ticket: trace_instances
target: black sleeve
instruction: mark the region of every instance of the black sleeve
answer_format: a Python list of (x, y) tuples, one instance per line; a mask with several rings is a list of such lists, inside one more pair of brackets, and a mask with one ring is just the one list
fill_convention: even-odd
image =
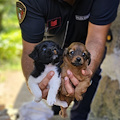
[(43, 38), (45, 26), (45, 17), (46, 11), (45, 7), (46, 9), (45, 2), (47, 0), (19, 0), (25, 5), (26, 9), (26, 13), (25, 17), (23, 21), (20, 25), (22, 34), (22, 38), (26, 41), (32, 43), (36, 43), (40, 42)]
[(119, 0), (94, 0), (94, 1), (91, 11), (90, 18), (90, 22), (97, 25), (105, 25), (110, 23), (114, 21), (117, 15), (117, 11), (119, 3)]

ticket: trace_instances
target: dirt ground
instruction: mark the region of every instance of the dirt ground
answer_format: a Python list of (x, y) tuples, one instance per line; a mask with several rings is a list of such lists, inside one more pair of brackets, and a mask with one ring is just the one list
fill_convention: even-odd
[(0, 79), (4, 81), (5, 82), (0, 83), (0, 105), (4, 105), (10, 115), (10, 116), (14, 116), (14, 118), (12, 118), (12, 120), (16, 120), (14, 119), (15, 117), (14, 114), (16, 114), (18, 110), (21, 106), (24, 103), (32, 100), (32, 96), (28, 90), (26, 86), (25, 80), (21, 70), (17, 71), (10, 71), (0, 72)]
[[(26, 86), (25, 80), (21, 71), (5, 71), (7, 72), (3, 72), (0, 74), (1, 78), (2, 79), (6, 80), (2, 83), (0, 83), (0, 104), (4, 104), (7, 108), (11, 107), (12, 108), (18, 108), (24, 103), (22, 102), (26, 102), (30, 100), (31, 99), (32, 99), (31, 95), (28, 90)], [(29, 97), (24, 97), (24, 96), (28, 96)]]

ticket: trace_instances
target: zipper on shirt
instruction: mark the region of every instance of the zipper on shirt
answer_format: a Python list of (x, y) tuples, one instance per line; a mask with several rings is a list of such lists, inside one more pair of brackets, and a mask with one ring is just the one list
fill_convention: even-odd
[(68, 31), (69, 22), (75, 9), (76, 9), (76, 7), (78, 4), (79, 0), (76, 0), (75, 4), (74, 4), (73, 8), (70, 13), (68, 18), (67, 23), (65, 30), (65, 33), (63, 41), (61, 48), (63, 48), (65, 43)]
[(64, 46), (67, 34), (68, 31), (69, 21), (67, 21), (65, 32), (64, 38), (63, 41), (61, 48), (65, 47)]

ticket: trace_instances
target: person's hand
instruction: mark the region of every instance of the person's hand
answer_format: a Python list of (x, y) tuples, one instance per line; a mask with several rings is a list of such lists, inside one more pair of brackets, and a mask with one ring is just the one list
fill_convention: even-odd
[(50, 71), (43, 80), (39, 83), (39, 87), (42, 91), (42, 98), (45, 99), (46, 99), (48, 94), (49, 88), (47, 88), (48, 84), (50, 80), (53, 76), (54, 75), (54, 71)]
[[(89, 87), (91, 82), (90, 83), (91, 80), (92, 72), (88, 67), (86, 70), (82, 70), (82, 74), (86, 77), (83, 77), (86, 79), (82, 80), (83, 79), (80, 80), (76, 79), (73, 74), (70, 70), (67, 70), (67, 75), (69, 75), (64, 78), (65, 80), (65, 86), (67, 93), (68, 91), (68, 96), (74, 96), (75, 92), (75, 89), (78, 85), (79, 83), (79, 88), (81, 92), (79, 94), (80, 97), (81, 95), (80, 100), (82, 100), (83, 96), (82, 95), (86, 92), (88, 87)], [(71, 80), (72, 84), (76, 87), (74, 89), (70, 82)]]

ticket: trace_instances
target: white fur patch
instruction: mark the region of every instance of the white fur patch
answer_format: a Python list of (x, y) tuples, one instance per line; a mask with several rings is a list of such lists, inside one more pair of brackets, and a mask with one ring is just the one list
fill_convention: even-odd
[[(61, 76), (58, 75), (57, 67), (55, 65), (49, 64), (45, 66), (45, 69), (43, 73), (41, 73), (41, 75), (36, 78), (34, 78), (31, 74), (28, 80), (28, 85), (31, 91), (35, 97), (35, 101), (38, 102), (40, 102), (42, 98), (42, 92), (39, 87), (38, 84), (44, 79), (48, 72), (53, 71), (55, 72), (54, 76), (52, 77), (48, 85), (49, 89), (50, 88), (48, 93), (47, 100), (48, 105), (52, 106), (55, 102), (57, 105), (56, 96), (58, 92), (59, 86), (60, 88), (61, 80)], [(65, 107), (67, 106), (64, 100), (63, 103), (61, 100), (61, 106)], [(60, 103), (59, 101), (58, 103)]]

